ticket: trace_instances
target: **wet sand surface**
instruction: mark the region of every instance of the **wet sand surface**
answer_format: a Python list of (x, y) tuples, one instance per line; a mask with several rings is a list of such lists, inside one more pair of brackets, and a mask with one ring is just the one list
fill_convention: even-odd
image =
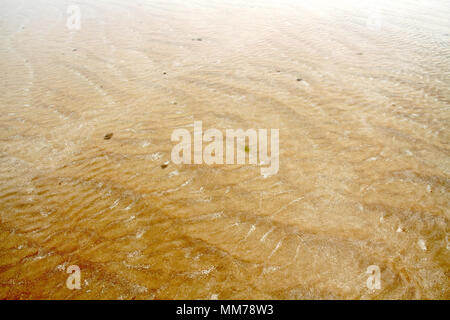
[[(220, 1), (216, 0), (150, 1), (77, 1), (81, 11), (81, 30), (69, 30), (66, 26), (68, 1), (4, 1), (0, 19), (0, 299), (357, 299), (449, 299), (450, 77), (450, 3), (442, 0), (419, 1), (407, 0), (377, 2), (378, 8), (368, 1)], [(191, 129), (195, 120), (202, 121), (204, 129), (280, 128), (280, 166), (279, 173), (264, 179), (256, 165), (176, 165), (169, 161), (172, 148), (171, 135), (175, 128)], [(81, 270), (81, 290), (68, 290), (66, 267), (77, 264)], [(381, 289), (368, 289), (366, 269), (373, 264), (381, 269)]]

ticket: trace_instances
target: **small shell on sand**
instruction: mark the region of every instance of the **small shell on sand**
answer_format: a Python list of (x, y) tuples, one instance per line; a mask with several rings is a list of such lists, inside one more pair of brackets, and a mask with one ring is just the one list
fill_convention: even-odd
[(104, 137), (105, 140), (108, 140), (112, 138), (113, 134), (114, 133), (107, 133)]

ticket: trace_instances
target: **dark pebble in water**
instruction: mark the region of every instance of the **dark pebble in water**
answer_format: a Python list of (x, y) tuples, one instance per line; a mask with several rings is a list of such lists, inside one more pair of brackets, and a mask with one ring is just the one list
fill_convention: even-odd
[(77, 51), (77, 49), (73, 49), (72, 51)]
[(202, 41), (202, 38), (197, 38), (197, 41)]
[(301, 78), (297, 78), (297, 81), (302, 81), (304, 79)]
[(166, 75), (168, 73), (164, 72), (163, 71), (163, 75)]
[(109, 133), (105, 135), (104, 138), (106, 140), (108, 140), (112, 138), (113, 134), (114, 133)]
[(166, 164), (162, 164), (161, 167), (163, 169), (167, 168), (169, 166)]

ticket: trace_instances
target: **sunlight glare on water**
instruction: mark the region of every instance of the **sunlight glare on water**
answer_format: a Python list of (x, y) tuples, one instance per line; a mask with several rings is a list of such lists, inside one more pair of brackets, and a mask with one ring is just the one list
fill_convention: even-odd
[[(449, 299), (450, 77), (450, 2), (443, 0), (354, 1), (184, 0), (76, 1), (82, 17), (79, 31), (67, 28), (69, 0), (3, 0), (0, 15), (0, 260), (0, 299), (342, 299)], [(280, 129), (279, 172), (265, 179), (256, 165), (177, 165), (171, 162), (172, 132), (178, 128), (192, 129), (194, 121), (202, 121), (204, 129)], [(69, 290), (66, 285), (68, 266), (77, 264), (81, 271), (81, 290)], [(368, 267), (379, 266), (381, 289), (367, 288)]]

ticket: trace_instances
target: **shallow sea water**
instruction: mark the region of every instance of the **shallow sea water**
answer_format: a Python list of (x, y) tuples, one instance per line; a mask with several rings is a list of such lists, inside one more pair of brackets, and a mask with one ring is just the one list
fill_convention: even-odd
[[(416, 1), (338, 1), (251, 0), (77, 1), (81, 10), (81, 30), (66, 28), (68, 0), (4, 0), (0, 18), (0, 299), (449, 299), (450, 245), (449, 225), (450, 153), (450, 2), (442, 0)], [(256, 165), (176, 165), (169, 161), (172, 148), (171, 135), (177, 127), (192, 130), (193, 122), (202, 120), (204, 129), (273, 128), (280, 129), (280, 172), (264, 179)], [(81, 270), (81, 290), (68, 290), (66, 267), (77, 264)], [(368, 289), (366, 268), (373, 265), (380, 267), (381, 289)], [(103, 135), (115, 134), (107, 141)]]

